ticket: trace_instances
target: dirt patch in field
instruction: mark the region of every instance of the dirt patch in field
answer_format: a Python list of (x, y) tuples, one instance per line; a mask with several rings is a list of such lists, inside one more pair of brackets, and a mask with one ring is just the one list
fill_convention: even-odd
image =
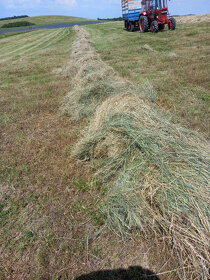
[(7, 185), (0, 183), (0, 202), (3, 202), (4, 199), (11, 194), (11, 192), (15, 190), (15, 188), (9, 185)]

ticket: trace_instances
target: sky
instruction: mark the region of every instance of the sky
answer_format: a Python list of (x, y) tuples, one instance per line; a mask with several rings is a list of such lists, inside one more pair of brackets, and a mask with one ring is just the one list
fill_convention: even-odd
[[(117, 17), (121, 16), (121, 0), (0, 0), (0, 18), (9, 16), (20, 15), (38, 16), (39, 15), (60, 15), (75, 16), (89, 18), (93, 19), (100, 18), (106, 18)], [(174, 15), (197, 14), (201, 14), (210, 13), (210, 0), (171, 0), (169, 3), (169, 8), (170, 14)]]

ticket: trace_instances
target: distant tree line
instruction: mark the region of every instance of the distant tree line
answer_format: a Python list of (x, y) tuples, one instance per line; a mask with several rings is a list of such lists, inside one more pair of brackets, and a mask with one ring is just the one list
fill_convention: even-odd
[(1, 28), (12, 28), (16, 27), (29, 26), (35, 25), (36, 24), (29, 22), (25, 21), (21, 21), (19, 22), (14, 22), (2, 25)]
[(108, 18), (104, 19), (100, 18), (97, 18), (97, 20), (108, 21), (122, 21), (123, 20), (122, 17), (119, 17), (115, 18)]
[[(124, 19), (122, 17), (118, 17), (116, 18), (97, 18), (97, 20), (106, 21), (121, 21)], [(180, 15), (171, 15), (174, 17), (180, 17)], [(190, 16), (195, 14), (188, 14), (184, 16)]]
[(196, 14), (187, 14), (185, 15), (170, 15), (173, 17), (179, 17), (188, 16), (192, 16)]
[(15, 19), (30, 17), (27, 15), (23, 15), (19, 16), (15, 16), (11, 17), (0, 18), (0, 21), (8, 20)]

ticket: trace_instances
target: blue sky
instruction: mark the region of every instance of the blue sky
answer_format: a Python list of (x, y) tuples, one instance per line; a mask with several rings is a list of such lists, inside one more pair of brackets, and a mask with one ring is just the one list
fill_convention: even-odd
[[(121, 15), (121, 0), (0, 0), (0, 18), (3, 17), (17, 15), (21, 15), (26, 14), (30, 16), (43, 15), (64, 15), (85, 17), (94, 19), (98, 17), (102, 18), (113, 17), (117, 17)], [(199, 14), (210, 13), (210, 0), (171, 0), (169, 3), (170, 14), (175, 14), (181, 14), (180, 15), (192, 13), (193, 14)]]

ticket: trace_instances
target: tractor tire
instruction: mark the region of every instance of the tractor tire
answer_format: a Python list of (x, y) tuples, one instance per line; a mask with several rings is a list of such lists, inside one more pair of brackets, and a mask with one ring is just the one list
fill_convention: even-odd
[(131, 21), (129, 24), (129, 32), (134, 32), (134, 25)]
[(170, 21), (168, 25), (169, 30), (175, 30), (176, 28), (176, 19), (174, 18), (170, 18)]
[(148, 32), (149, 26), (148, 18), (145, 16), (140, 16), (139, 23), (140, 32), (145, 33), (143, 32)]
[(127, 30), (128, 32), (129, 28), (129, 22), (127, 21), (125, 21), (124, 26), (125, 26), (125, 30)]
[(160, 31), (163, 31), (165, 27), (165, 25), (163, 24), (159, 24), (159, 26), (158, 26)]
[(157, 33), (159, 31), (158, 22), (157, 21), (153, 21), (151, 24), (151, 30), (153, 33)]

